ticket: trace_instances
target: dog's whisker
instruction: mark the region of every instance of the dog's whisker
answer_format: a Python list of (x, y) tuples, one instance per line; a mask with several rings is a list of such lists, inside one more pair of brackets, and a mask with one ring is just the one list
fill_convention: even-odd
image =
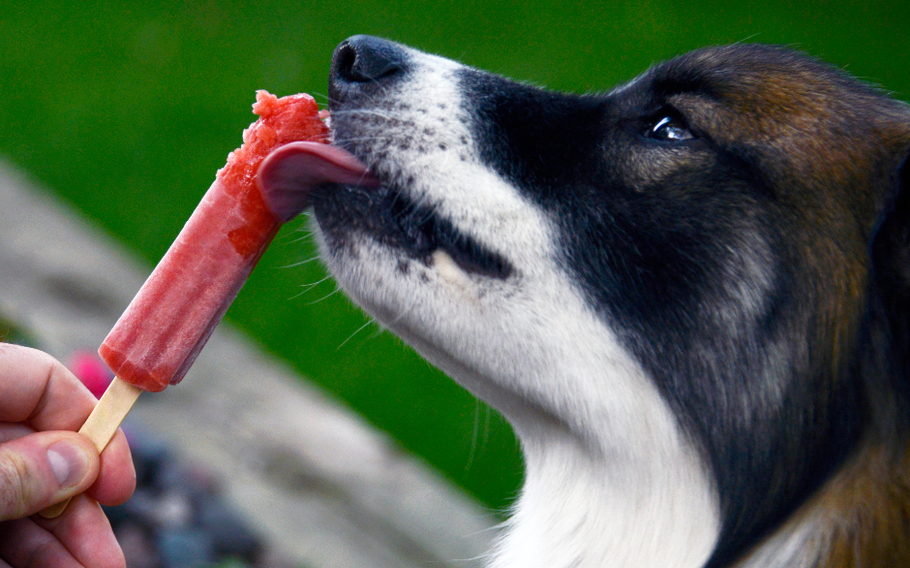
[(343, 145), (352, 143), (369, 142), (373, 142), (380, 139), (376, 137), (348, 137), (341, 139), (336, 139), (335, 144), (339, 145)]
[[(333, 296), (341, 291), (341, 288), (336, 285), (335, 289), (331, 292), (320, 298), (311, 302), (309, 302), (305, 305), (311, 306), (322, 302)], [(321, 279), (320, 283), (323, 281)]]
[(316, 255), (316, 256), (292, 263), (283, 265), (279, 268), (288, 269), (297, 267), (301, 266), (317, 261), (321, 260), (320, 256)]
[[(301, 291), (296, 294), (289, 299), (293, 300), (302, 296), (319, 285), (333, 278), (329, 275), (324, 277), (320, 279), (315, 282), (310, 283), (301, 285)], [(337, 292), (337, 286), (336, 289)]]
[(469, 471), (473, 464), (477, 448), (479, 434), (480, 412), (481, 405), (480, 401), (475, 401), (475, 403), (471, 441), (469, 452), (465, 467), (465, 471)]
[(336, 351), (340, 351), (347, 343), (363, 330), (369, 326), (375, 323), (375, 318), (369, 318), (367, 322), (362, 325), (337, 346)]
[(355, 116), (353, 117), (366, 116), (374, 116), (385, 119), (390, 120), (394, 118), (389, 112), (373, 109), (347, 109), (343, 110), (337, 110), (332, 112), (332, 116), (338, 117)]

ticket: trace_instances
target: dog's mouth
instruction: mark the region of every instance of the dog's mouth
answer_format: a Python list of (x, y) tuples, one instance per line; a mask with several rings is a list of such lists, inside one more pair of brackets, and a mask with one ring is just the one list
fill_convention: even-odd
[(267, 175), (259, 172), (264, 193), (276, 188), (290, 194), (299, 185), (304, 187), (311, 200), (320, 226), (327, 238), (339, 246), (346, 246), (354, 232), (362, 233), (377, 241), (429, 266), (439, 251), (446, 253), (458, 267), (466, 273), (505, 280), (513, 271), (511, 264), (503, 257), (456, 228), (452, 222), (438, 214), (432, 207), (418, 204), (408, 197), (410, 193), (406, 188), (396, 184), (394, 176), (381, 173), (389, 167), (389, 163), (369, 173), (356, 157), (338, 147), (328, 147), (332, 151), (315, 152), (307, 144), (288, 145), (275, 151), (264, 164)]
[(408, 257), (430, 266), (437, 252), (444, 252), (466, 273), (498, 279), (507, 279), (513, 271), (511, 264), (503, 257), (456, 228), (452, 222), (441, 216), (431, 207), (414, 203), (406, 189), (383, 180), (383, 175), (376, 175), (381, 185), (371, 188), (352, 185), (324, 187), (314, 193), (314, 211), (321, 228), (327, 238), (341, 245), (347, 244), (352, 233), (359, 232), (386, 246), (402, 252)]
[(500, 255), (490, 250), (471, 237), (460, 231), (448, 220), (438, 215), (429, 207), (417, 205), (408, 199), (402, 191), (389, 187), (388, 219), (392, 221), (394, 228), (401, 235), (396, 244), (410, 256), (427, 263), (437, 251), (445, 252), (460, 268), (466, 272), (492, 278), (505, 279), (511, 274), (512, 268), (509, 262)]

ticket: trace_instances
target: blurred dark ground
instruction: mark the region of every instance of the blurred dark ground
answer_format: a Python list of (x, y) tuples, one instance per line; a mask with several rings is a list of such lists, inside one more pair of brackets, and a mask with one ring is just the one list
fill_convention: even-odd
[[(0, 17), (0, 154), (45, 184), (152, 266), (161, 257), (253, 117), (250, 110), (256, 88), (282, 95), (309, 91), (324, 106), (329, 60), (335, 44), (357, 32), (378, 35), (541, 86), (579, 92), (603, 91), (640, 73), (652, 63), (704, 45), (751, 41), (792, 45), (893, 92), (897, 98), (910, 101), (910, 50), (906, 37), (910, 2), (718, 2), (713, 1), (557, 4), (538, 0), (510, 3), (351, 0), (337, 3), (261, 1), (153, 2), (5, 2)], [(284, 228), (229, 312), (227, 318), (272, 352), (397, 438), (400, 442), (495, 509), (507, 507), (521, 479), (520, 454), (510, 430), (501, 418), (417, 357), (397, 339), (379, 329), (345, 299), (314, 258), (313, 245), (303, 217)]]

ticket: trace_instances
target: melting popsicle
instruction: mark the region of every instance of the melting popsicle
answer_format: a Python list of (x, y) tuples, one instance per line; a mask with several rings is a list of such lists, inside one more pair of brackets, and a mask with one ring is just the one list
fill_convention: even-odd
[(298, 184), (283, 191), (261, 192), (254, 178), (260, 164), (272, 149), (293, 141), (308, 140), (314, 171), (311, 185), (330, 182), (355, 183), (367, 179), (366, 168), (340, 149), (322, 144), (328, 141), (328, 129), (318, 117), (315, 101), (307, 95), (296, 95), (279, 99), (260, 90), (253, 110), (262, 117), (244, 132), (244, 145), (232, 154), (193, 214), (164, 257), (102, 344), (98, 353), (119, 378), (143, 390), (155, 392), (181, 380), (282, 224), (300, 212), (308, 203), (306, 188)]
[[(117, 376), (81, 429), (102, 452), (142, 390), (156, 392), (181, 381), (282, 224), (308, 207), (311, 187), (333, 183), (376, 185), (365, 166), (342, 149), (329, 145), (329, 132), (313, 98), (305, 94), (279, 98), (260, 90), (252, 110), (261, 117), (243, 132), (243, 146), (229, 155), (226, 166), (217, 172), (215, 180), (178, 236), (101, 345), (98, 353)], [(54, 517), (65, 509), (66, 502), (41, 514)], [(278, 160), (265, 159), (274, 150)], [(256, 173), (267, 178), (267, 183), (260, 183)]]

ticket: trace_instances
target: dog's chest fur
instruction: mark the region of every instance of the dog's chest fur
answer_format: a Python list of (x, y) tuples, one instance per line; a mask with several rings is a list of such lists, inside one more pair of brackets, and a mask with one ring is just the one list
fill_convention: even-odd
[(910, 144), (910, 115), (905, 107), (804, 56), (769, 46), (740, 46), (699, 51), (662, 65), (604, 96), (572, 96), (541, 91), (384, 41), (360, 35), (336, 49), (329, 93), (335, 142), (362, 159), (382, 183), (380, 188), (336, 187), (319, 192), (314, 204), (324, 258), (344, 289), (369, 312), (464, 386), (499, 409), (514, 426), (525, 454), (527, 479), (501, 543), (489, 561), (492, 567), (909, 566), (910, 496), (906, 455), (908, 406), (907, 215), (905, 162)]

